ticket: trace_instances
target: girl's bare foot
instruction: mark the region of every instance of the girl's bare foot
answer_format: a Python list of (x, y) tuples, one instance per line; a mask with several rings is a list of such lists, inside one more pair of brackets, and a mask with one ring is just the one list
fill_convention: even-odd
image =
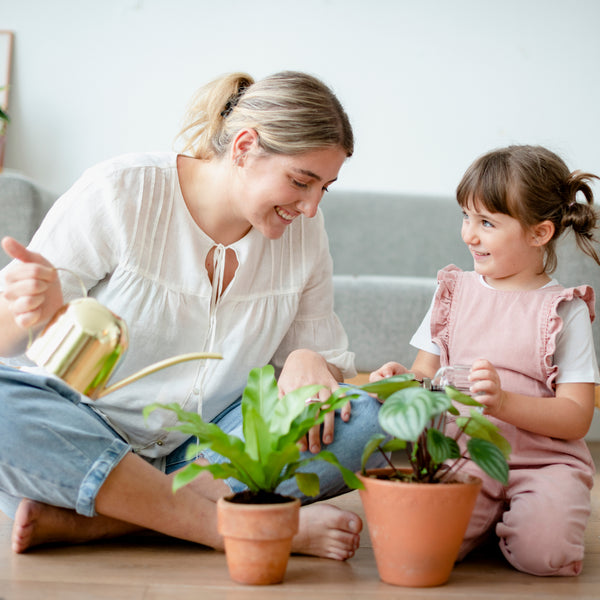
[(23, 498), (16, 512), (12, 532), (12, 548), (15, 553), (21, 553), (32, 547), (40, 544), (57, 542), (80, 543), (102, 538), (113, 537), (133, 532), (139, 529), (137, 526), (101, 516), (91, 518), (80, 515), (69, 509), (53, 506)]
[(359, 546), (362, 522), (359, 516), (352, 512), (343, 510), (328, 504), (317, 503), (308, 506), (302, 507), (300, 511), (300, 525), (298, 534), (293, 538), (292, 552), (339, 560), (346, 560), (352, 557)]

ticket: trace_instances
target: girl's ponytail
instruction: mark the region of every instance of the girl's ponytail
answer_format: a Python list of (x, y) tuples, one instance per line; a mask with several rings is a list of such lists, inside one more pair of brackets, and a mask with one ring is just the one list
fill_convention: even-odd
[[(600, 264), (600, 258), (593, 244), (595, 240), (593, 234), (597, 226), (598, 214), (593, 205), (594, 199), (593, 192), (589, 184), (591, 178), (600, 179), (595, 175), (574, 170), (569, 176), (565, 184), (563, 211), (561, 226), (563, 230), (569, 227), (573, 230), (578, 247)], [(578, 201), (578, 193), (584, 198), (585, 202)]]

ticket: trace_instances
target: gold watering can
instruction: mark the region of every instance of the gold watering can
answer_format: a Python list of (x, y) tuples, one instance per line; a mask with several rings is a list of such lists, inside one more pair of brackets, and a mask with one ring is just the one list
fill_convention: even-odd
[(180, 355), (155, 363), (108, 387), (104, 387), (128, 346), (128, 330), (125, 322), (95, 299), (87, 296), (72, 301), (60, 308), (26, 352), (27, 357), (39, 366), (60, 378), (72, 387), (92, 399), (96, 399), (163, 368), (186, 361), (202, 359), (221, 359), (222, 355), (210, 353), (193, 353)]

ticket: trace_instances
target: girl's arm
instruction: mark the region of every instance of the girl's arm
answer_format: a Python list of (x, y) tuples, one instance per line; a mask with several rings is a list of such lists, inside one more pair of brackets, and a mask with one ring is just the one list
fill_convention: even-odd
[(481, 394), (475, 399), (486, 406), (485, 413), (533, 433), (566, 440), (583, 438), (588, 431), (593, 417), (595, 383), (564, 383), (556, 385), (556, 397), (533, 397), (506, 391), (501, 388), (498, 373), (488, 360), (478, 360), (473, 363), (470, 379), (473, 383), (470, 392)]
[(440, 357), (436, 355), (420, 349), (410, 370), (399, 363), (393, 362), (386, 363), (370, 374), (369, 381), (374, 382), (381, 379), (408, 372), (413, 373), (417, 379), (421, 380), (425, 377), (432, 378), (440, 367)]

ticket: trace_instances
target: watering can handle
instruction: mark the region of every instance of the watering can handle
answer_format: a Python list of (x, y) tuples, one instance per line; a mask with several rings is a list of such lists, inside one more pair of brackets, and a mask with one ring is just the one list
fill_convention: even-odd
[(189, 353), (175, 356), (153, 364), (114, 384), (104, 389), (96, 395), (96, 399), (106, 395), (157, 371), (176, 364), (192, 360), (211, 359), (222, 359), (221, 354), (207, 353)]

